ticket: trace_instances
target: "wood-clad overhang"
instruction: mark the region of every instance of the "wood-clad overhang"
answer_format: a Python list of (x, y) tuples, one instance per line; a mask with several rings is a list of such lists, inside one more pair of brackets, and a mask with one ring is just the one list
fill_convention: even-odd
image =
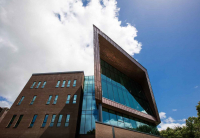
[(94, 39), (93, 37), (94, 45), (94, 64), (95, 94), (96, 101), (102, 103), (101, 81), (100, 63), (100, 59), (102, 59), (117, 69), (122, 72), (130, 78), (138, 83), (142, 86), (144, 92), (149, 103), (155, 118), (156, 118), (156, 121), (154, 122), (156, 125), (160, 123), (160, 118), (158, 112), (157, 107), (154, 96), (152, 90), (148, 75), (147, 70), (139, 63), (111, 39), (101, 31), (95, 26), (93, 26), (94, 32)]

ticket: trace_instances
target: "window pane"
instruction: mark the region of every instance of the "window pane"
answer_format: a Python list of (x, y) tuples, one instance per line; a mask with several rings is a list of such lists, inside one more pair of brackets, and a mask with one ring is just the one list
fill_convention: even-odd
[(47, 120), (49, 115), (45, 115), (44, 121), (43, 122), (42, 127), (45, 127)]
[(44, 88), (46, 84), (46, 82), (45, 80), (42, 86), (42, 88)]
[(86, 96), (87, 98), (87, 109), (85, 110), (91, 110), (92, 108), (92, 96)]
[(33, 82), (32, 86), (30, 87), (33, 88), (36, 83), (37, 82)]
[(80, 132), (78, 133), (82, 134), (85, 134), (84, 127), (85, 129), (85, 115), (81, 115), (81, 119)]
[(34, 124), (36, 120), (37, 116), (38, 115), (34, 115), (30, 125), (29, 127), (33, 127)]
[(129, 107), (130, 107), (128, 99), (127, 92), (124, 88), (123, 91), (123, 93), (125, 101), (125, 105)]
[(24, 98), (24, 97), (23, 95), (18, 104), (19, 105), (20, 105)]
[(114, 111), (110, 110), (109, 109), (110, 120), (110, 124), (113, 125), (117, 126), (117, 117)]
[(62, 86), (63, 88), (65, 85), (66, 81), (64, 79)]
[(68, 127), (69, 125), (69, 123), (70, 115), (67, 115), (66, 118), (65, 127)]
[(119, 98), (118, 89), (117, 91), (117, 86), (113, 86), (114, 96), (115, 102), (116, 102), (120, 103)]
[(70, 87), (70, 84), (71, 80), (68, 80), (67, 88), (68, 87)]
[(137, 128), (136, 121), (132, 119), (130, 119), (131, 126), (129, 127), (132, 128)]
[(59, 87), (60, 81), (58, 81), (56, 87)]
[(52, 115), (52, 119), (50, 125), (50, 127), (53, 127), (56, 116), (57, 115)]
[(102, 113), (103, 123), (110, 124), (110, 120), (109, 122), (110, 118), (109, 120), (109, 114), (107, 109), (103, 108), (103, 109)]
[(52, 96), (50, 95), (48, 100), (46, 104), (50, 104), (50, 103)]
[(86, 135), (90, 130), (91, 132), (91, 119), (92, 121), (91, 115), (85, 115), (86, 117), (85, 127), (85, 131)]
[(56, 95), (54, 100), (53, 104), (56, 104), (57, 103), (58, 95)]
[(125, 103), (123, 93), (121, 88), (118, 88), (119, 97), (120, 99), (120, 103), (125, 105)]
[(76, 80), (74, 80), (73, 85), (74, 88), (76, 85)]
[(77, 95), (74, 95), (73, 104), (75, 104), (76, 103)]
[(68, 95), (67, 98), (66, 104), (69, 104), (70, 102), (70, 96), (72, 95)]
[(34, 96), (30, 104), (31, 106), (33, 104), (37, 96)]
[(131, 124), (129, 118), (126, 116), (124, 116), (124, 120), (125, 128), (131, 128)]
[(108, 98), (107, 86), (106, 81), (102, 81), (102, 89), (103, 97)]
[(109, 99), (114, 101), (114, 96), (111, 83), (107, 83), (108, 89), (108, 91)]
[(59, 115), (58, 122), (57, 123), (57, 127), (60, 127), (61, 126), (61, 122), (62, 118), (63, 115)]
[(83, 99), (82, 110), (86, 110), (87, 108), (86, 104), (87, 96), (84, 96)]
[(124, 123), (123, 118), (121, 114), (117, 113), (118, 126), (120, 127), (124, 127)]
[(7, 127), (8, 128), (11, 126), (13, 122), (17, 115), (13, 115), (13, 116)]
[(23, 115), (20, 115), (20, 116), (17, 122), (14, 127), (16, 128), (16, 126), (17, 128), (22, 119)]
[(39, 82), (36, 88), (40, 88), (38, 87), (40, 86), (41, 82)]

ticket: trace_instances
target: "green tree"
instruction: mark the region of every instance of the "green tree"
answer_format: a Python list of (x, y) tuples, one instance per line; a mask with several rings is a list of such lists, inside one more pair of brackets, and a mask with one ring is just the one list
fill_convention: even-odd
[(198, 105), (196, 107), (197, 113), (197, 117), (190, 117), (187, 119), (186, 120), (186, 126), (180, 127), (175, 127), (174, 129), (170, 128), (169, 127), (165, 130), (160, 131), (160, 135), (167, 138), (200, 138), (200, 102), (198, 102)]

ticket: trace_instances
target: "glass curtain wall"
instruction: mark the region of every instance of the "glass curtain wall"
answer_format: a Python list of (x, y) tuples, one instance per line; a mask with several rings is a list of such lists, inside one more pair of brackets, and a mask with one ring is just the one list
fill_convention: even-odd
[(135, 128), (145, 125), (152, 126), (154, 126), (150, 124), (141, 120), (131, 117), (130, 116), (119, 113), (105, 108), (103, 108), (102, 115), (103, 119), (103, 123), (109, 124), (111, 125), (118, 126), (123, 128), (132, 129), (137, 129)]
[(102, 95), (103, 97), (111, 100), (124, 105), (142, 112), (148, 114), (152, 115), (152, 111), (151, 110), (148, 102), (143, 92), (142, 88), (139, 84), (132, 80), (124, 74), (112, 66), (108, 64), (108, 63), (101, 59), (101, 73), (102, 91)]
[(94, 134), (95, 128), (95, 121), (96, 121), (98, 117), (98, 113), (96, 105), (95, 97), (94, 80), (94, 76), (85, 76), (84, 81), (83, 99), (82, 108), (81, 120), (80, 131), (79, 133), (82, 134)]

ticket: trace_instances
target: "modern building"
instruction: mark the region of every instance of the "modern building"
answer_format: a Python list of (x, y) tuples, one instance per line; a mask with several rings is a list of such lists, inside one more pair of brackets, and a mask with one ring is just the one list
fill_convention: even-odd
[(93, 26), (94, 32), (94, 76), (84, 76), (84, 71), (44, 73), (33, 74), (13, 104), (10, 110), (0, 124), (0, 138), (13, 138), (15, 137), (24, 138), (30, 137), (35, 138), (43, 137), (48, 138), (54, 137), (81, 138), (128, 138), (132, 137), (153, 138), (160, 137), (155, 135), (139, 132), (138, 128), (146, 126), (156, 127), (160, 122), (160, 120), (156, 104), (146, 69), (128, 54), (119, 46), (95, 26)]

